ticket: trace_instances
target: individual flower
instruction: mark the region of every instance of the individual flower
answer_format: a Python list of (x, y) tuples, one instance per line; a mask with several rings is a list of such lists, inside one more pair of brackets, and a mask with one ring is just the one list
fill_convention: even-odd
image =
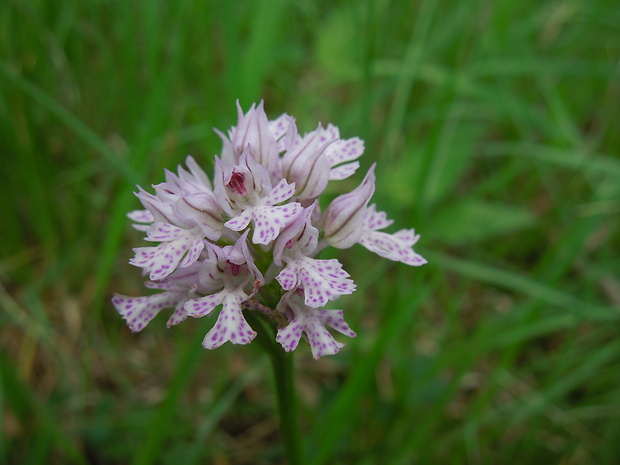
[(130, 219), (140, 223), (134, 227), (147, 233), (146, 241), (161, 243), (154, 247), (142, 247), (134, 249), (135, 255), (130, 264), (143, 268), (149, 275), (151, 281), (159, 281), (166, 278), (177, 268), (186, 268), (197, 261), (204, 247), (204, 239), (217, 240), (221, 237), (223, 229), (223, 219), (206, 174), (199, 168), (191, 156), (185, 161), (190, 169), (189, 173), (180, 166), (178, 176), (171, 172), (166, 171), (166, 182), (155, 186), (156, 194), (152, 195), (141, 189), (136, 195), (140, 199), (146, 210), (130, 212)]
[(262, 275), (255, 265), (247, 244), (247, 230), (233, 246), (226, 246), (222, 248), (209, 243), (209, 257), (203, 262), (199, 281), (201, 285), (209, 289), (211, 293), (203, 297), (192, 299), (185, 302), (184, 309), (187, 314), (193, 317), (200, 317), (208, 315), (218, 306), (223, 305), (215, 325), (204, 338), (203, 344), (205, 348), (212, 349), (218, 347), (227, 341), (237, 344), (248, 344), (256, 335), (243, 316), (241, 304), (252, 296), (246, 292), (248, 287), (252, 288), (255, 282), (263, 281)]
[(274, 262), (278, 265), (282, 259), (286, 265), (276, 278), (283, 290), (288, 291), (302, 290), (305, 298), (305, 304), (314, 308), (322, 307), (329, 301), (334, 300), (340, 296), (353, 293), (355, 289), (355, 284), (349, 277), (348, 273), (342, 269), (342, 265), (335, 259), (321, 260), (310, 257), (317, 247), (318, 229), (311, 225), (312, 212), (316, 206), (316, 201), (312, 206), (304, 210), (274, 246)]
[(342, 310), (327, 310), (314, 308), (306, 305), (298, 295), (293, 294), (284, 302), (280, 306), (282, 311), (290, 316), (291, 320), (288, 325), (278, 330), (276, 341), (281, 344), (285, 351), (290, 352), (296, 348), (303, 333), (310, 345), (313, 357), (317, 359), (325, 355), (334, 355), (345, 345), (336, 341), (326, 328), (328, 326), (349, 337), (356, 337), (355, 333), (350, 328), (344, 319)]
[(243, 152), (249, 148), (250, 153), (257, 163), (265, 167), (268, 173), (272, 173), (277, 171), (279, 153), (276, 138), (271, 132), (268, 120), (264, 110), (262, 100), (258, 106), (252, 105), (249, 111), (244, 115), (239, 103), (237, 100), (238, 120), (238, 125), (229, 132), (234, 161), (237, 161)]
[(284, 178), (272, 189), (270, 177), (266, 169), (257, 163), (247, 149), (240, 157), (238, 165), (232, 166), (226, 165), (216, 157), (215, 194), (221, 208), (231, 218), (223, 225), (233, 231), (242, 231), (252, 220), (254, 227), (252, 241), (256, 244), (267, 245), (275, 239), (282, 228), (291, 223), (301, 213), (301, 205), (296, 202), (290, 202), (285, 205), (279, 205), (294, 196), (295, 184), (289, 184)]
[(173, 307), (174, 311), (167, 323), (168, 327), (178, 324), (186, 319), (186, 314), (183, 308), (185, 303), (193, 297), (195, 290), (195, 284), (198, 280), (198, 271), (199, 265), (195, 264), (194, 266), (177, 271), (162, 282), (145, 282), (146, 288), (163, 290), (163, 292), (148, 296), (136, 297), (115, 294), (112, 300), (113, 305), (126, 321), (132, 332), (140, 332), (162, 309)]

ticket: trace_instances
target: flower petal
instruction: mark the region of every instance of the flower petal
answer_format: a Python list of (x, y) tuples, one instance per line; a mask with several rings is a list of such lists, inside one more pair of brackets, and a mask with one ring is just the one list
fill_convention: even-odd
[(387, 219), (387, 215), (383, 212), (377, 212), (375, 203), (367, 207), (363, 223), (363, 231), (359, 241), (360, 244), (369, 250), (383, 257), (394, 261), (398, 261), (413, 266), (421, 266), (428, 262), (421, 256), (413, 251), (412, 247), (418, 240), (420, 236), (415, 234), (414, 229), (404, 229), (392, 234), (385, 233), (377, 230), (390, 226), (394, 221)]
[(337, 353), (344, 344), (336, 341), (326, 328), (327, 325), (350, 337), (355, 337), (356, 335), (344, 320), (342, 310), (327, 310), (311, 308), (296, 301), (294, 296), (286, 302), (293, 313), (294, 317), (287, 326), (278, 330), (276, 341), (281, 344), (285, 351), (290, 352), (296, 348), (303, 332), (312, 350), (313, 357), (317, 359), (325, 355), (331, 355)]
[[(231, 132), (231, 142), (235, 154), (240, 155), (249, 147), (249, 152), (253, 158), (269, 172), (273, 172), (279, 159), (278, 155), (279, 153), (276, 139), (270, 130), (270, 126), (264, 110), (264, 103), (262, 100), (258, 106), (252, 105), (248, 112), (244, 115), (238, 100), (237, 102), (238, 114), (238, 124)], [(239, 160), (241, 163), (241, 156)]]
[(365, 230), (359, 241), (360, 244), (369, 250), (383, 257), (394, 261), (398, 261), (413, 266), (420, 266), (426, 264), (427, 260), (413, 251), (412, 246), (419, 240), (419, 235), (415, 235), (413, 228), (409, 230), (405, 229), (393, 234), (390, 234), (378, 231)]
[(220, 208), (212, 194), (200, 193), (186, 195), (182, 197), (174, 204), (173, 209), (176, 216), (182, 221), (190, 225), (198, 225), (204, 236), (213, 241), (217, 241), (221, 237), (223, 225), (223, 221)]
[[(186, 158), (186, 164), (190, 171), (193, 177), (193, 181), (201, 184), (205, 191), (210, 192), (212, 191), (212, 185), (208, 177), (204, 171), (200, 167), (196, 162), (192, 156), (188, 155)], [(184, 177), (182, 174), (181, 176), (183, 179)]]
[[(284, 135), (287, 131), (289, 127), (290, 116), (286, 114), (281, 114), (277, 119), (269, 121), (268, 125), (269, 129), (275, 140), (279, 141)], [(285, 147), (278, 142), (278, 148), (280, 152), (284, 151)]]
[(160, 242), (164, 242), (175, 241), (182, 238), (187, 235), (187, 230), (169, 224), (163, 223), (155, 223), (154, 228), (148, 232), (146, 240), (151, 241)]
[(276, 205), (285, 201), (292, 197), (295, 191), (295, 183), (288, 183), (286, 179), (282, 179), (269, 193), (265, 198), (264, 196), (263, 203), (266, 205)]
[(237, 344), (246, 344), (252, 341), (256, 335), (243, 316), (241, 308), (241, 303), (248, 297), (242, 292), (227, 292), (223, 300), (223, 308), (219, 315), (215, 326), (208, 332), (203, 341), (203, 346), (208, 349), (213, 349), (218, 347), (227, 341)]
[(373, 164), (360, 185), (348, 194), (341, 195), (334, 199), (327, 208), (324, 213), (324, 223), (325, 237), (328, 243), (337, 248), (348, 248), (357, 243), (362, 233), (362, 225), (367, 209), (367, 205), (375, 190), (375, 180), (374, 169), (376, 165)]
[(345, 164), (337, 167), (330, 170), (330, 175), (329, 180), (342, 180), (347, 178), (354, 174), (360, 166), (359, 162), (355, 161), (355, 162)]
[(312, 217), (318, 206), (318, 200), (315, 200), (313, 204), (307, 208), (303, 209), (293, 222), (283, 229), (277, 238), (273, 247), (273, 252), (274, 262), (277, 266), (281, 266), (282, 262), (282, 256), (286, 250), (293, 248), (304, 255), (309, 256), (317, 249), (319, 230), (312, 225)]
[(334, 141), (332, 140), (324, 140), (322, 128), (319, 126), (316, 131), (306, 134), (300, 142), (287, 150), (282, 159), (282, 166), (283, 172), (287, 180), (295, 182), (296, 188), (296, 194), (299, 199), (311, 199), (316, 197), (322, 193), (329, 181), (330, 169), (330, 165), (324, 154), (326, 147)]
[(284, 290), (292, 290), (296, 288), (303, 288), (305, 299), (305, 304), (314, 308), (322, 307), (329, 301), (335, 299), (339, 296), (353, 293), (356, 287), (353, 281), (348, 278), (349, 274), (342, 269), (342, 265), (335, 259), (325, 260), (312, 259), (299, 254), (296, 258), (282, 257), (288, 263), (276, 278)]
[(180, 268), (184, 268), (189, 266), (194, 263), (199, 259), (201, 253), (204, 248), (204, 240), (196, 240), (192, 242), (188, 251), (179, 265)]
[(177, 292), (164, 292), (148, 296), (136, 297), (131, 297), (117, 294), (113, 297), (112, 302), (116, 309), (127, 322), (128, 326), (132, 332), (139, 332), (164, 308), (174, 306), (184, 299), (184, 294)]
[(378, 230), (383, 229), (393, 224), (393, 220), (388, 220), (385, 212), (378, 212), (376, 209), (376, 204), (371, 204), (366, 211), (364, 218), (363, 225), (364, 228), (374, 230)]
[(127, 214), (130, 220), (139, 223), (151, 223), (155, 220), (152, 214), (149, 210), (143, 209), (145, 210), (135, 210)]
[(250, 222), (252, 218), (253, 209), (248, 209), (236, 216), (230, 220), (225, 223), (224, 222), (224, 226), (231, 230), (236, 231), (240, 231), (247, 227)]
[(254, 223), (254, 232), (252, 238), (252, 243), (267, 245), (276, 239), (281, 229), (289, 224), (300, 214), (303, 209), (300, 204), (295, 202), (280, 206), (263, 206), (254, 208), (252, 215)]
[(180, 239), (170, 242), (163, 243), (156, 247), (134, 248), (135, 257), (128, 262), (131, 264), (142, 268), (146, 271), (150, 272), (150, 280), (157, 281), (164, 279), (174, 271), (185, 254), (191, 249), (193, 250), (192, 254), (179, 266), (184, 267), (188, 267), (198, 259), (199, 253), (196, 256), (196, 243), (203, 243), (202, 239), (197, 239), (192, 236), (188, 235)]
[(355, 160), (363, 154), (364, 150), (364, 141), (354, 136), (354, 138), (343, 140), (342, 139), (338, 140), (325, 149), (325, 154), (329, 161), (331, 166), (333, 167), (339, 164)]
[(184, 309), (187, 315), (194, 317), (202, 317), (209, 314), (219, 305), (223, 302), (228, 293), (227, 289), (222, 291), (196, 299), (192, 299), (187, 301), (184, 306)]
[(175, 310), (167, 322), (167, 327), (169, 328), (182, 322), (187, 319), (187, 314), (184, 309), (185, 299), (175, 305)]

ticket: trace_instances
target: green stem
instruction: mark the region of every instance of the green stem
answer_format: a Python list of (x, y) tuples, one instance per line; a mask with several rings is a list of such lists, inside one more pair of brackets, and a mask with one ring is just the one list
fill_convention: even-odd
[(287, 457), (290, 465), (300, 465), (303, 461), (303, 455), (301, 435), (298, 418), (294, 376), (294, 361), (292, 353), (286, 353), (279, 347), (269, 353), (274, 372), (279, 411), (280, 429), (283, 439)]
[(305, 462), (298, 418), (294, 374), (294, 361), (292, 353), (286, 353), (275, 341), (275, 334), (272, 326), (264, 319), (247, 311), (246, 318), (257, 332), (256, 340), (266, 351), (269, 356), (273, 369), (276, 387), (276, 393), (279, 415), (279, 427), (284, 444), (285, 451), (289, 465), (301, 465)]

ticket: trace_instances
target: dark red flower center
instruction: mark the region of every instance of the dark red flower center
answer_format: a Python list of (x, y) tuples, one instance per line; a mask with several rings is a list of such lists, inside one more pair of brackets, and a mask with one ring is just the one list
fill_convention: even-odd
[(240, 273), (241, 267), (241, 265), (239, 265), (229, 262), (232, 275), (235, 276), (236, 276)]
[(233, 172), (230, 180), (227, 187), (236, 192), (242, 195), (246, 195), (246, 189), (244, 183), (245, 177), (243, 173)]

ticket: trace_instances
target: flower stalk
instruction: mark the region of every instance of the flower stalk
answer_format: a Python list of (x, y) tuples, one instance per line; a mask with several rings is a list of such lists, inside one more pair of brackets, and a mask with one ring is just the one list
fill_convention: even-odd
[(294, 353), (287, 353), (274, 342), (272, 325), (258, 315), (250, 314), (247, 317), (253, 327), (257, 328), (257, 335), (256, 339), (269, 357), (273, 372), (275, 384), (279, 423), (279, 428), (288, 464), (304, 465), (305, 461), (299, 418), (295, 382)]
[(304, 464), (304, 458), (298, 414), (294, 372), (294, 353), (285, 353), (282, 348), (276, 347), (270, 356), (275, 378), (279, 413), (279, 420), (280, 430), (289, 464)]

